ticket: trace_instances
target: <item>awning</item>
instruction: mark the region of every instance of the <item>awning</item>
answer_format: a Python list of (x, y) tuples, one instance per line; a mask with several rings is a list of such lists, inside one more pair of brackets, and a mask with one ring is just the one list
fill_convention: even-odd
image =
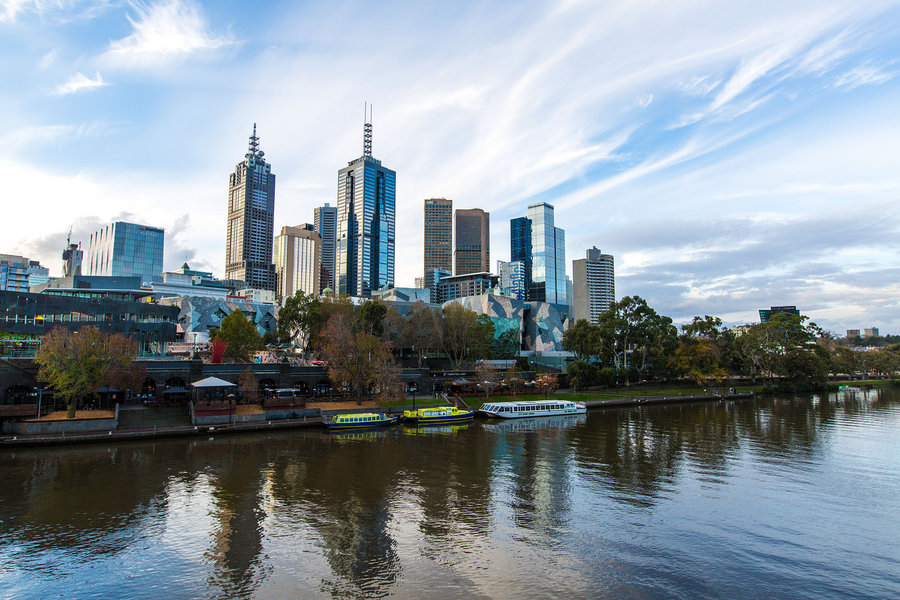
[(209, 377), (204, 379), (197, 382), (191, 384), (192, 387), (202, 388), (213, 387), (236, 387), (236, 384), (226, 381), (216, 377)]

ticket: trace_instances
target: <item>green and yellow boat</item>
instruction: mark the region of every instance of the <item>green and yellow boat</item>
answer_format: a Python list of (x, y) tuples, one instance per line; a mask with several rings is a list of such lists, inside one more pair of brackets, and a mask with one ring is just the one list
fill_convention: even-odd
[(408, 423), (420, 425), (433, 424), (447, 424), (458, 423), (468, 421), (473, 419), (475, 411), (471, 410), (464, 410), (454, 406), (442, 406), (438, 407), (431, 407), (404, 411), (403, 416), (403, 421)]
[(326, 421), (325, 424), (331, 431), (341, 431), (361, 429), (376, 427), (388, 426), (398, 422), (399, 417), (394, 417), (380, 413), (346, 413), (335, 415), (330, 421)]

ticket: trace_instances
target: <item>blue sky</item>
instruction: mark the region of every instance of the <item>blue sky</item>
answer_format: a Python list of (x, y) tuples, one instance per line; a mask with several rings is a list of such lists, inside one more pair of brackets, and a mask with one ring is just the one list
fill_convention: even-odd
[(567, 264), (594, 245), (616, 256), (617, 297), (637, 294), (678, 323), (708, 313), (734, 325), (758, 320), (758, 308), (793, 303), (820, 325), (842, 335), (847, 328), (880, 327), (883, 333), (900, 331), (900, 153), (900, 2), (600, 2), (267, 2), (0, 0), (0, 127), (3, 218), (0, 252), (25, 254), (60, 272), (59, 256), (70, 226), (77, 242), (110, 220), (125, 219), (166, 228), (166, 268), (190, 265), (223, 274), (227, 177), (244, 154), (253, 122), (277, 177), (276, 228), (312, 221), (313, 208), (335, 200), (337, 170), (362, 152), (363, 101), (374, 104), (374, 155), (398, 173), (397, 285), (409, 286), (422, 269), (422, 199), (452, 197), (456, 208), (482, 207), (492, 214), (492, 261), (509, 258), (508, 219), (524, 215), (528, 204), (543, 200), (556, 206), (556, 224), (567, 231)]

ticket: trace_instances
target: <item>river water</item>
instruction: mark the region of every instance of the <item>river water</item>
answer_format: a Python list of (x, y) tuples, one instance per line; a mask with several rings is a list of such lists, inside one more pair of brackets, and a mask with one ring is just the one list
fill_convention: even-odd
[(317, 430), (130, 443), (3, 451), (0, 459), (0, 598), (379, 598), (900, 598), (900, 391), (853, 391), (821, 396), (596, 410), (583, 417), (500, 422), (479, 420), (468, 426), (332, 434)]

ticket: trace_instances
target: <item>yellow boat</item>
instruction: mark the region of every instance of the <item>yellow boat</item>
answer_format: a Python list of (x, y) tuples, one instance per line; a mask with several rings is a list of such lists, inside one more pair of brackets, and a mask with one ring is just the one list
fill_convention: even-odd
[(400, 417), (393, 417), (379, 413), (347, 413), (335, 415), (331, 421), (324, 422), (328, 428), (335, 431), (361, 429), (373, 427), (387, 426), (397, 422)]
[(430, 424), (439, 424), (458, 423), (473, 419), (475, 412), (474, 410), (463, 410), (453, 406), (440, 406), (404, 411), (402, 421), (421, 425)]

